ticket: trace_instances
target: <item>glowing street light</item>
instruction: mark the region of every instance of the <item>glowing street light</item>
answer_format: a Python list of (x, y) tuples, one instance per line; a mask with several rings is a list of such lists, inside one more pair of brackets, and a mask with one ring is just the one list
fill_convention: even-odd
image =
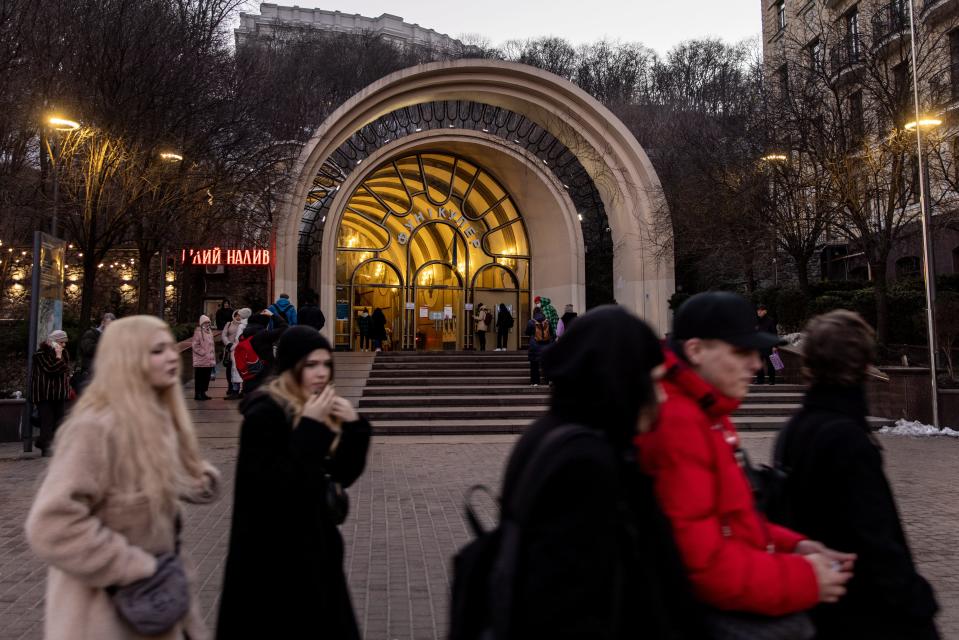
[(68, 132), (77, 130), (81, 126), (78, 122), (71, 120), (55, 116), (50, 116), (47, 120), (48, 125), (58, 131)]
[(761, 160), (767, 162), (784, 162), (788, 160), (788, 156), (781, 154), (773, 153), (761, 157)]
[(942, 125), (943, 121), (938, 118), (923, 118), (916, 121), (912, 121), (905, 124), (904, 129), (908, 131), (914, 131), (917, 127), (920, 129), (931, 129)]
[(177, 153), (173, 152), (161, 152), (159, 155), (162, 160), (170, 162), (178, 162), (184, 160), (183, 156)]

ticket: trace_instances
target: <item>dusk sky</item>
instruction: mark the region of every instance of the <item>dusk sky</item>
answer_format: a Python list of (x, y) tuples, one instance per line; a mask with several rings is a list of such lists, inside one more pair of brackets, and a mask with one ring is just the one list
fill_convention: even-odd
[[(761, 0), (695, 0), (664, 2), (648, 0), (553, 0), (547, 1), (487, 0), (467, 2), (444, 0), (411, 0), (407, 2), (380, 0), (341, 0), (337, 2), (310, 0), (285, 1), (277, 0), (276, 4), (315, 7), (374, 17), (387, 13), (401, 16), (407, 21), (456, 37), (471, 33), (482, 34), (496, 46), (507, 40), (550, 35), (561, 36), (577, 44), (602, 38), (641, 43), (663, 53), (682, 40), (710, 36), (719, 37), (734, 42), (757, 36), (761, 33)], [(251, 3), (248, 12), (256, 12), (259, 3)]]

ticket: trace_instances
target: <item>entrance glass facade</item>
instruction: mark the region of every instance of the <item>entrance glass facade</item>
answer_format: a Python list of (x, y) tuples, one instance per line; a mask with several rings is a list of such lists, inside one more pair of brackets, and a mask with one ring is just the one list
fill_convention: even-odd
[[(475, 312), (481, 302), (492, 310), (505, 303), (516, 320), (508, 342), (510, 350), (524, 346), (523, 326), (530, 313), (530, 255), (528, 234), (522, 216), (509, 194), (487, 170), (459, 156), (447, 153), (418, 153), (393, 159), (375, 168), (350, 195), (337, 233), (336, 260), (337, 301), (336, 346), (341, 349), (358, 349), (360, 336), (357, 318), (362, 309), (382, 309), (386, 317), (387, 348), (433, 350), (474, 348)], [(495, 348), (495, 329), (488, 332), (487, 349)]]

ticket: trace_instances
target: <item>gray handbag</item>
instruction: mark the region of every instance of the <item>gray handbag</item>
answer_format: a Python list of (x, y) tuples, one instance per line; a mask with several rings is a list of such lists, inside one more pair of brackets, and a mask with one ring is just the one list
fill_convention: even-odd
[(157, 570), (152, 576), (122, 587), (110, 586), (106, 590), (112, 599), (119, 616), (137, 633), (144, 636), (154, 636), (166, 633), (185, 617), (189, 611), (190, 601), (188, 581), (179, 555), (180, 541), (179, 536), (181, 525), (179, 515), (176, 521), (176, 546), (174, 552), (168, 552), (157, 556)]

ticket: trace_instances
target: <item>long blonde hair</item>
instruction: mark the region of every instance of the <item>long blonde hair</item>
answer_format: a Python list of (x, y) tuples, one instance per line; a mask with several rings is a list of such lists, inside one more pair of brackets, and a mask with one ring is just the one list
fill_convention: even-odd
[[(188, 480), (197, 480), (203, 477), (203, 465), (194, 428), (186, 408), (181, 384), (177, 383), (159, 392), (149, 383), (150, 352), (157, 331), (170, 331), (166, 323), (152, 316), (138, 315), (111, 322), (98, 344), (93, 378), (55, 438), (58, 445), (72, 438), (89, 437), (84, 426), (91, 423), (90, 416), (95, 416), (105, 440), (102, 445), (111, 451), (111, 481), (121, 488), (142, 490), (148, 498), (154, 523), (165, 513), (173, 513), (180, 490), (180, 474), (185, 473)], [(175, 454), (166, 442), (170, 422), (176, 438)]]

